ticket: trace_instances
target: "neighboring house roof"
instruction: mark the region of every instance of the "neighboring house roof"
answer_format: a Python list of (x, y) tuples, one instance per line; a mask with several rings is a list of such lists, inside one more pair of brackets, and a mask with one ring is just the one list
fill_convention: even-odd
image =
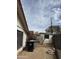
[(55, 33), (38, 33), (40, 34), (44, 34), (53, 35)]
[(62, 34), (60, 33), (52, 32), (54, 33), (47, 32), (43, 33), (43, 32), (38, 33), (41, 34), (46, 34), (51, 35), (58, 34)]
[(17, 0), (17, 17), (19, 17), (19, 20), (21, 23), (24, 31), (27, 33), (29, 32), (28, 26), (26, 20), (23, 10), (21, 3), (21, 1), (19, 0)]

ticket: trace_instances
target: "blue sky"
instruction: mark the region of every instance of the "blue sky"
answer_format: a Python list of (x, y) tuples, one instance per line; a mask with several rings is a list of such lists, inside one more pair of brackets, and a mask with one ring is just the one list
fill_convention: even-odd
[(53, 24), (51, 25), (59, 25), (60, 27), (61, 23), (61, 1), (59, 0), (21, 0), (22, 4), (22, 5), (24, 12), (27, 22), (29, 29), (30, 30), (42, 32), (44, 32), (47, 27), (50, 26), (50, 20), (52, 17), (52, 22)]

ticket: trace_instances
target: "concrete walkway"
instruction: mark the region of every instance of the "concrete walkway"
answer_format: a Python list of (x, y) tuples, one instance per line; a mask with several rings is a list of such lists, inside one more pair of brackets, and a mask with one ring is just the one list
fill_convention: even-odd
[(49, 48), (50, 47), (46, 47), (40, 46), (41, 47), (36, 47), (33, 52), (22, 51), (17, 57), (17, 59), (55, 59), (55, 56), (53, 55), (47, 54), (46, 52)]

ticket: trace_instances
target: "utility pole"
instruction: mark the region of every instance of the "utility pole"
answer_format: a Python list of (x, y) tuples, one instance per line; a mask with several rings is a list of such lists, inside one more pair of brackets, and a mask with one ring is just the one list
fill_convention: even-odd
[(52, 25), (52, 17), (50, 18), (51, 24), (50, 23), (51, 34), (53, 32)]
[(52, 27), (53, 24), (52, 19), (53, 21), (54, 13), (55, 13), (54, 10), (52, 10), (50, 16), (50, 21), (51, 25), (50, 23), (51, 29), (51, 33), (53, 33), (53, 25)]

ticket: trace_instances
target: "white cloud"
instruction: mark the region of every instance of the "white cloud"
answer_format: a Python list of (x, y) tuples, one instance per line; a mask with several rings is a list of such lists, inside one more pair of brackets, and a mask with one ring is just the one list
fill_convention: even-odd
[(61, 24), (60, 21), (61, 10), (60, 7), (61, 1), (59, 0), (31, 0), (33, 1), (29, 0), (23, 0), (22, 3), (24, 6), (23, 7), (27, 20), (29, 28), (37, 31), (38, 30), (42, 31), (50, 25), (50, 18), (51, 16), (53, 18), (52, 23), (53, 21), (53, 25), (60, 25)]

